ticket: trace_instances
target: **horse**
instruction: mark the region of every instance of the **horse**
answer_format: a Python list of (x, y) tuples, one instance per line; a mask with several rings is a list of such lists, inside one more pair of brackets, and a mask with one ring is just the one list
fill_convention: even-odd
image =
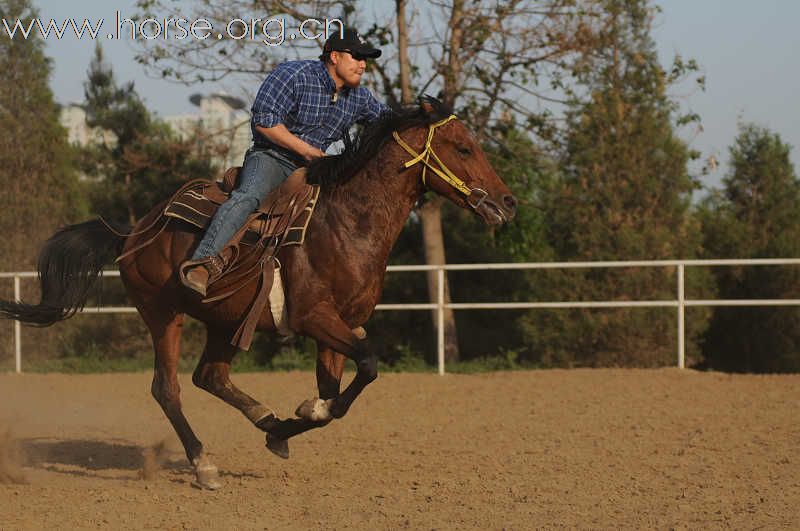
[[(475, 138), (441, 101), (428, 97), (418, 105), (402, 107), (368, 126), (339, 154), (313, 160), (306, 169), (308, 181), (318, 183), (321, 193), (302, 246), (282, 248), (277, 255), (288, 308), (288, 325), (293, 333), (313, 338), (317, 343), (316, 377), (319, 396), (302, 402), (292, 418), (283, 418), (235, 386), (230, 379), (230, 367), (237, 350), (230, 340), (257, 291), (253, 284), (220, 301), (204, 302), (179, 282), (178, 268), (198, 244), (201, 234), (184, 222), (171, 223), (158, 234), (153, 225), (162, 214), (163, 203), (144, 216), (129, 234), (113, 230), (100, 218), (62, 228), (43, 245), (38, 262), (42, 298), (37, 305), (0, 300), (0, 315), (34, 325), (46, 326), (69, 317), (81, 309), (104, 266), (121, 254), (119, 269), (126, 291), (145, 323), (152, 338), (155, 360), (151, 392), (179, 437), (195, 473), (194, 485), (211, 490), (221, 487), (218, 472), (182, 411), (177, 373), (183, 317), (188, 314), (206, 325), (206, 343), (191, 382), (237, 409), (265, 435), (267, 448), (280, 457), (289, 458), (289, 438), (342, 418), (365, 387), (377, 378), (377, 356), (370, 348), (362, 328), (379, 302), (390, 252), (414, 206), (428, 189), (482, 218), (487, 225), (500, 225), (513, 219), (518, 202), (493, 169)], [(346, 359), (354, 360), (357, 370), (353, 379), (342, 392), (340, 384)], [(268, 307), (258, 318), (257, 330), (274, 333), (276, 326)]]

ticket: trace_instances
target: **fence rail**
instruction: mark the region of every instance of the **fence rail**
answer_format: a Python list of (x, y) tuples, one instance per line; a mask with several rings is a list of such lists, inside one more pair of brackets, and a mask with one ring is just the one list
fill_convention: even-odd
[[(432, 303), (378, 304), (376, 310), (386, 311), (407, 310), (435, 310), (437, 319), (437, 362), (439, 374), (445, 374), (444, 343), (444, 313), (446, 309), (461, 310), (548, 309), (597, 308), (643, 308), (672, 307), (677, 309), (677, 367), (685, 368), (685, 307), (710, 306), (800, 306), (800, 299), (719, 299), (713, 300), (685, 298), (685, 268), (690, 267), (742, 266), (800, 265), (800, 258), (767, 258), (760, 259), (673, 260), (635, 261), (552, 262), (427, 265), (400, 265), (387, 267), (387, 272), (437, 272), (437, 301)], [(495, 303), (446, 303), (444, 297), (444, 281), (445, 271), (481, 271), (566, 269), (633, 268), (640, 267), (677, 267), (676, 298), (667, 300), (609, 301), (501, 302)], [(38, 273), (32, 272), (0, 273), (0, 279), (12, 279), (14, 284), (14, 300), (20, 300), (20, 282), (22, 278), (36, 278)], [(15, 371), (22, 372), (21, 327), (19, 322), (14, 322)], [(81, 313), (132, 313), (137, 311), (132, 307), (97, 307), (84, 309)], [(104, 276), (119, 277), (119, 271), (112, 270), (103, 272)]]

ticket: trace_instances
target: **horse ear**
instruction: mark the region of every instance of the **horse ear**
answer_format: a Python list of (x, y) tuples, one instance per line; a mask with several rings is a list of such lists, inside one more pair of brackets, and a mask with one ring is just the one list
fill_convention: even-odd
[(433, 107), (430, 102), (430, 97), (426, 94), (422, 94), (417, 97), (417, 101), (421, 109), (425, 112), (429, 114), (433, 112)]

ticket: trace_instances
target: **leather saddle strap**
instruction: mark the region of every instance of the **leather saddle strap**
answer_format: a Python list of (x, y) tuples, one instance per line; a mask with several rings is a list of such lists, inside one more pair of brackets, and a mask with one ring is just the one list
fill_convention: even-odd
[(261, 315), (269, 302), (269, 296), (274, 280), (275, 271), (274, 264), (275, 254), (279, 248), (280, 240), (297, 213), (298, 197), (302, 194), (296, 194), (289, 202), (289, 214), (284, 221), (274, 220), (275, 225), (279, 225), (274, 246), (264, 248), (265, 257), (258, 261), (261, 266), (260, 284), (256, 295), (247, 314), (231, 339), (231, 344), (243, 350), (248, 350), (250, 346)]
[(260, 285), (256, 296), (252, 303), (248, 312), (232, 338), (231, 344), (243, 350), (248, 350), (252, 342), (253, 336), (261, 315), (268, 302), (269, 293), (271, 289), (274, 276), (274, 262), (271, 255), (268, 260), (261, 262), (262, 268), (260, 279)]
[[(156, 221), (163, 219), (164, 223), (153, 236), (144, 242), (123, 253), (115, 259), (114, 263), (119, 263), (123, 259), (143, 249), (153, 243), (158, 236), (164, 231), (169, 223), (171, 218), (165, 216), (162, 214), (157, 217)], [(155, 224), (154, 222), (148, 229), (152, 229)]]

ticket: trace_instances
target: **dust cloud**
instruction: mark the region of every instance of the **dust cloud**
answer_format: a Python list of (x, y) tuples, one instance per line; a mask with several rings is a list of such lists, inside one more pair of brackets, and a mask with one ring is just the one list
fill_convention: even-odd
[(18, 484), (27, 483), (27, 479), (22, 468), (24, 462), (24, 458), (21, 446), (14, 437), (10, 428), (0, 425), (0, 484)]

